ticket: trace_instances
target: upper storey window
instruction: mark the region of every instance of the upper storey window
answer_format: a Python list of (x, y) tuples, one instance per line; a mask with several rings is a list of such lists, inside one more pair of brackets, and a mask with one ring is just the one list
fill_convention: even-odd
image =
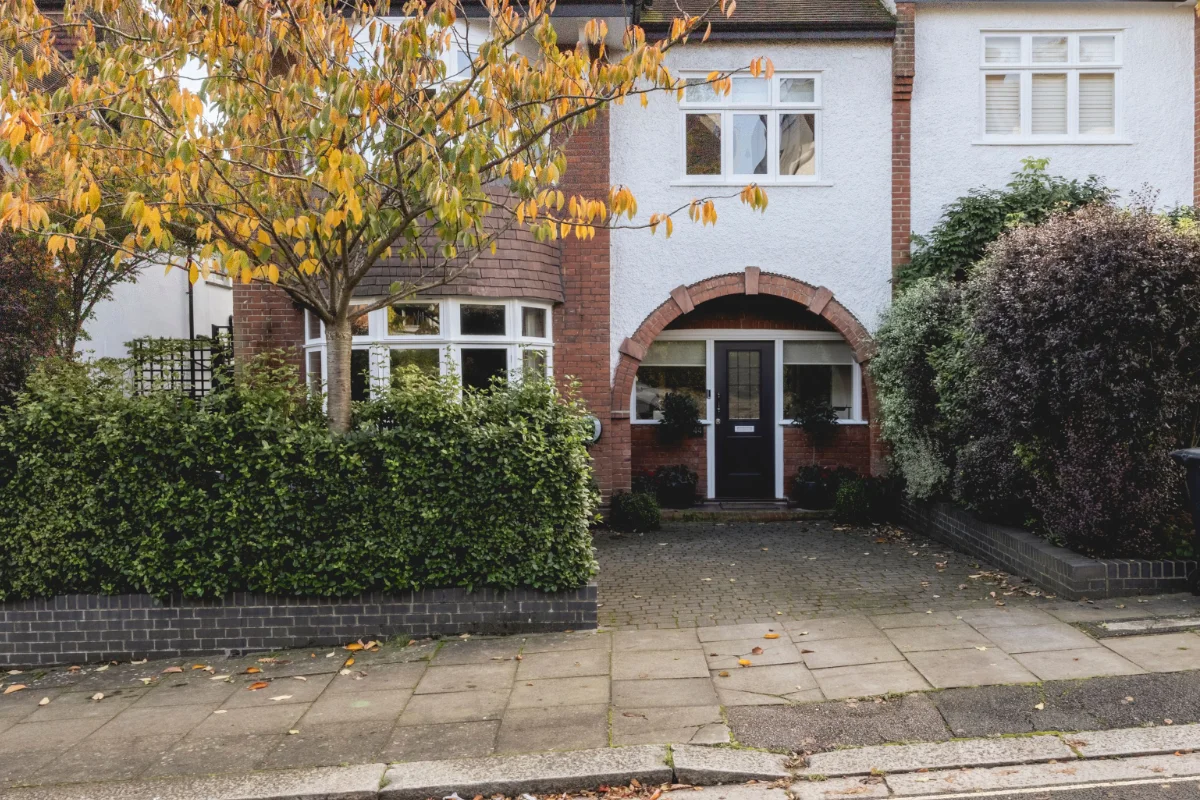
[(819, 158), (821, 99), (820, 74), (776, 73), (772, 78), (734, 77), (729, 94), (718, 94), (703, 76), (689, 78), (682, 101), (685, 180), (740, 183), (791, 182), (815, 181), (819, 175)]
[(1115, 140), (1120, 133), (1119, 87), (1121, 60), (1121, 35), (1117, 32), (1085, 31), (1081, 32), (985, 32), (982, 37), (983, 131), (985, 141), (1008, 141), (1016, 139), (1073, 142), (1098, 142)]

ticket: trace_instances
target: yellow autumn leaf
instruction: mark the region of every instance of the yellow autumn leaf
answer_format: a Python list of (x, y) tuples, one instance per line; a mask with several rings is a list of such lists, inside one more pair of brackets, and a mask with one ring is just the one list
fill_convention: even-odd
[(770, 640), (779, 639), (780, 635), (774, 632), (765, 634), (763, 638)]

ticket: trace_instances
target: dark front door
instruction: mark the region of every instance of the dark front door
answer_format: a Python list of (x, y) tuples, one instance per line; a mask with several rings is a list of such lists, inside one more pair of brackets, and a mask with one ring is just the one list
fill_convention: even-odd
[(715, 342), (715, 430), (716, 490), (718, 498), (774, 498), (774, 358), (772, 342)]

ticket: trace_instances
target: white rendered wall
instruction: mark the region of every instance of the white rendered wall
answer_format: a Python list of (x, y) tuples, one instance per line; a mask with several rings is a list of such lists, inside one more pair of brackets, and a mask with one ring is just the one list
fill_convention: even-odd
[[(76, 348), (89, 358), (124, 357), (129, 355), (124, 343), (143, 336), (174, 338), (187, 338), (188, 332), (187, 272), (175, 268), (165, 276), (161, 265), (153, 264), (143, 270), (137, 282), (118, 285), (114, 290), (112, 298), (99, 304), (85, 328), (91, 340), (81, 340)], [(195, 334), (209, 336), (213, 324), (226, 325), (233, 310), (231, 286), (199, 279), (194, 288)]]
[(681, 111), (674, 97), (652, 94), (646, 109), (635, 100), (611, 110), (611, 182), (629, 186), (638, 200), (640, 223), (652, 213), (672, 210), (699, 196), (734, 194), (734, 198), (717, 202), (719, 220), (715, 227), (690, 223), (685, 214), (677, 219), (672, 239), (643, 230), (614, 232), (611, 241), (611, 341), (615, 365), (619, 346), (676, 287), (754, 266), (828, 288), (869, 330), (874, 328), (890, 297), (891, 139), (891, 42), (809, 42), (693, 45), (672, 52), (669, 64), (674, 71), (728, 69), (747, 65), (755, 56), (769, 56), (777, 70), (822, 70), (821, 186), (765, 185), (770, 204), (764, 215), (750, 210), (735, 199), (740, 186), (673, 186), (684, 174)]
[[(1050, 158), (1049, 173), (1082, 179), (1094, 173), (1128, 200), (1130, 193), (1148, 185), (1159, 192), (1158, 203), (1164, 207), (1192, 203), (1193, 169), (1193, 32), (1195, 8), (1170, 2), (1066, 2), (1049, 4), (917, 4), (915, 31), (916, 67), (912, 120), (912, 228), (926, 234), (941, 215), (944, 206), (974, 187), (1002, 187), (1025, 157)], [(1090, 28), (1123, 29), (1124, 46), (1121, 99), (1125, 144), (1101, 145), (1043, 144), (1001, 145), (975, 144), (981, 137), (981, 29), (1072, 31)]]

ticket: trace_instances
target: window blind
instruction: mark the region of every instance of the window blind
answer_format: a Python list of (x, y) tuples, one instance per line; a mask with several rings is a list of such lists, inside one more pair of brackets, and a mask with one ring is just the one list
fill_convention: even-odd
[(645, 357), (640, 363), (644, 366), (704, 366), (706, 362), (706, 346), (704, 341), (656, 341), (649, 346)]
[(1079, 74), (1079, 130), (1081, 134), (1115, 134), (1115, 76), (1111, 74), (1086, 74)]
[(985, 79), (986, 122), (985, 129), (987, 134), (1020, 134), (1020, 83), (1019, 76), (1015, 74), (1001, 74), (999, 75), (987, 75)]
[(1063, 63), (1067, 61), (1068, 48), (1066, 36), (1034, 36), (1032, 40), (1032, 59), (1034, 63)]
[(828, 365), (850, 364), (853, 360), (853, 353), (849, 345), (843, 342), (799, 341), (783, 342), (783, 363), (789, 364)]
[(1021, 62), (1021, 41), (1019, 37), (987, 37), (985, 41), (985, 62), (991, 64), (1009, 64)]
[(1032, 78), (1032, 134), (1067, 134), (1067, 76), (1063, 74), (1034, 74)]

